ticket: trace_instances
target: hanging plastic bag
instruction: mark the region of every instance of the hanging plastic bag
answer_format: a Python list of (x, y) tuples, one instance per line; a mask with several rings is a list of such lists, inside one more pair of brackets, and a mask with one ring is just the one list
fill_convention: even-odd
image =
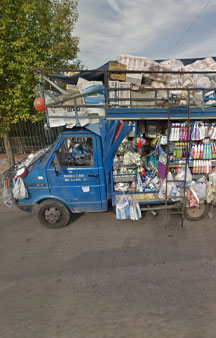
[[(182, 166), (182, 167), (179, 173), (176, 175), (175, 180), (182, 181), (184, 181), (185, 177), (185, 166)], [(187, 165), (186, 172), (186, 185), (189, 186), (192, 181), (192, 177), (191, 172), (188, 166)], [(184, 186), (184, 182), (178, 182), (177, 185), (179, 185), (182, 189)]]
[(154, 153), (151, 153), (151, 154), (147, 156), (147, 162), (148, 160), (147, 164), (148, 168), (154, 168), (155, 166), (155, 158)]
[(159, 159), (158, 164), (158, 176), (163, 179), (165, 179), (166, 175), (166, 164), (162, 163)]
[(197, 207), (198, 205), (198, 203), (194, 196), (194, 195), (191, 190), (188, 190), (187, 195), (188, 203), (187, 207)]
[(3, 190), (3, 200), (5, 205), (9, 207), (11, 207), (13, 205), (14, 201), (14, 200), (11, 188), (7, 186), (6, 181), (4, 181)]
[(207, 203), (211, 203), (214, 199), (214, 195), (213, 184), (212, 186), (211, 182), (207, 182), (206, 193), (206, 199)]
[(190, 190), (194, 197), (198, 205), (200, 201), (199, 202), (199, 198), (197, 194), (195, 189), (194, 188), (192, 183), (190, 186)]
[(207, 184), (203, 183), (194, 182), (193, 185), (193, 187), (198, 197), (199, 201), (199, 202), (203, 202), (206, 198), (206, 185)]
[(138, 172), (137, 177), (137, 191), (139, 192), (143, 192), (143, 188), (142, 181), (140, 174)]
[(43, 87), (39, 82), (35, 87), (35, 93), (37, 97), (43, 97), (44, 95), (44, 91)]
[(23, 179), (20, 177), (19, 176), (15, 182), (13, 189), (13, 197), (16, 199), (24, 199), (28, 198), (28, 192), (25, 186)]
[(133, 163), (137, 166), (141, 166), (141, 157), (139, 153), (133, 153)]
[[(167, 198), (178, 197), (180, 195), (177, 187), (175, 183), (173, 182), (167, 182)], [(163, 200), (165, 200), (166, 196), (166, 180), (165, 178), (162, 182), (159, 192), (158, 197)], [(173, 177), (170, 171), (167, 176), (167, 180), (170, 181), (174, 180), (173, 179)]]
[(212, 184), (213, 188), (213, 192), (216, 193), (216, 170), (215, 170), (210, 174), (209, 175), (209, 182)]
[(130, 202), (130, 216), (131, 220), (137, 220), (141, 219), (142, 215), (141, 214), (141, 210), (138, 202), (135, 196), (134, 194)]
[(119, 219), (128, 219), (130, 216), (130, 207), (129, 202), (125, 195), (123, 195), (120, 200), (116, 205), (116, 218)]
[(216, 183), (216, 170), (213, 170), (211, 174), (209, 174), (209, 181), (213, 182), (211, 183)]
[(133, 163), (133, 153), (129, 151), (125, 153), (123, 159), (123, 165), (132, 165)]
[(205, 107), (203, 93), (202, 91), (196, 91), (193, 95), (193, 103), (197, 106), (198, 106), (203, 112)]
[(163, 150), (161, 146), (159, 146), (158, 149), (159, 153), (158, 170), (158, 176), (163, 179), (166, 177), (167, 158), (167, 155)]

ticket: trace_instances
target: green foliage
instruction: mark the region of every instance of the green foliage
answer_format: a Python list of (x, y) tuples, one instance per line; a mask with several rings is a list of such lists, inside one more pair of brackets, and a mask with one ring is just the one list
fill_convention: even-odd
[(10, 130), (11, 124), (19, 121), (19, 119), (36, 121), (42, 118), (43, 114), (35, 111), (33, 107), (33, 102), (35, 97), (34, 88), (38, 80), (31, 68), (64, 67), (74, 64), (71, 68), (79, 67), (80, 63), (77, 57), (79, 39), (71, 35), (78, 17), (77, 6), (77, 0), (1, 0), (0, 3), (0, 135)]

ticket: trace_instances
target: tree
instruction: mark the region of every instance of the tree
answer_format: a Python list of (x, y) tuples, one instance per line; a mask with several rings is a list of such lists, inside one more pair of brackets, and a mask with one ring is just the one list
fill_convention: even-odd
[(31, 68), (62, 67), (70, 66), (72, 68), (78, 67), (80, 63), (77, 56), (79, 39), (71, 35), (78, 17), (77, 4), (77, 0), (1, 0), (0, 5), (0, 136), (4, 136), (6, 151), (11, 166), (13, 163), (8, 135), (12, 124), (17, 123), (20, 119), (25, 120), (29, 119), (34, 122), (42, 118), (44, 115), (33, 110), (33, 101), (35, 97), (34, 88), (37, 82), (37, 77)]

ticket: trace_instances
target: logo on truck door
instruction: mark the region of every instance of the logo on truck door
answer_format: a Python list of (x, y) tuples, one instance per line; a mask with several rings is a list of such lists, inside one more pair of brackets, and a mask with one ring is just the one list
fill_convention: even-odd
[(72, 181), (77, 182), (85, 181), (87, 180), (84, 176), (86, 175), (82, 174), (78, 174), (72, 175), (74, 174), (68, 175), (69, 174), (65, 175), (64, 174), (65, 182), (71, 181), (72, 183)]

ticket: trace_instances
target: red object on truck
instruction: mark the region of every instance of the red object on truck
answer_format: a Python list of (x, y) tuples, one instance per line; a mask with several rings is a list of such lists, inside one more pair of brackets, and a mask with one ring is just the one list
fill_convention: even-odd
[(37, 97), (34, 101), (34, 105), (35, 109), (39, 111), (40, 112), (45, 112), (45, 101), (43, 97)]

